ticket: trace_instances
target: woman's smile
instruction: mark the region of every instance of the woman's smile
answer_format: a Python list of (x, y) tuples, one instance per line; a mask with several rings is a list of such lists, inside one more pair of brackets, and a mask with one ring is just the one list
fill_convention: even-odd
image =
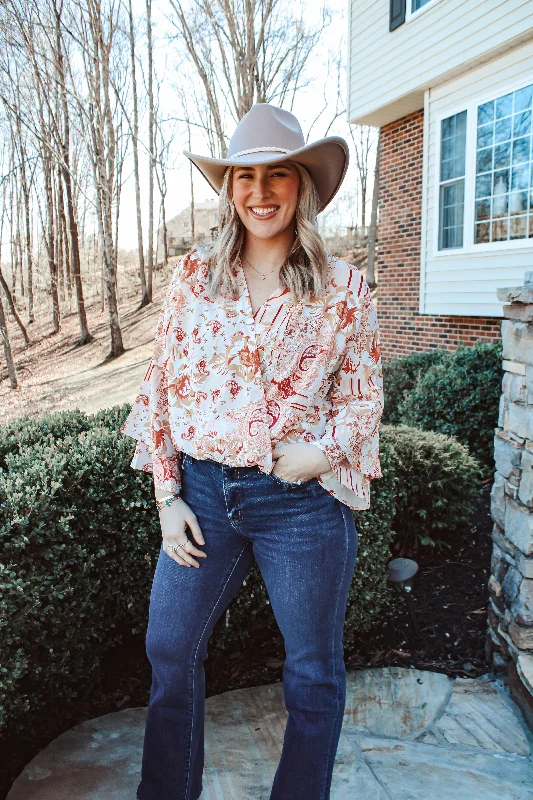
[(256, 219), (271, 219), (277, 212), (280, 207), (275, 205), (271, 205), (266, 207), (260, 206), (252, 206), (248, 209), (252, 216)]

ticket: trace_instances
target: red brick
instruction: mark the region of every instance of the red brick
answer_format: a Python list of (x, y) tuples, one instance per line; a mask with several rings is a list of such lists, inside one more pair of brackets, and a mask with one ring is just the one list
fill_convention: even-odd
[(501, 319), (473, 317), (419, 314), (422, 186), (423, 132), (423, 111), (418, 111), (381, 128), (380, 192), (377, 261), (377, 307), (384, 362), (414, 352), (439, 348), (455, 350), (460, 341), (471, 347), (478, 341), (489, 341), (501, 338)]

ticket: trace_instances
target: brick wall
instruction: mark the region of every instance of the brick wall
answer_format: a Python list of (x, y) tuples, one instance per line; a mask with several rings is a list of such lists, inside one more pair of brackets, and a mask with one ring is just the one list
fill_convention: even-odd
[(418, 111), (381, 128), (380, 203), (379, 212), (377, 282), (377, 306), (384, 361), (418, 351), (426, 351), (436, 348), (454, 350), (461, 341), (470, 346), (479, 340), (486, 341), (501, 338), (501, 318), (420, 315), (418, 311), (420, 282), (421, 220), (423, 146), (423, 111)]

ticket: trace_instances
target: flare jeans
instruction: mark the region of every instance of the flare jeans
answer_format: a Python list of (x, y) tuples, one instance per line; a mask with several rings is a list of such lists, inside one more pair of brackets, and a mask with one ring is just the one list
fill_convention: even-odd
[(182, 497), (196, 515), (205, 540), (206, 559), (198, 559), (201, 568), (179, 566), (161, 547), (152, 586), (146, 642), (147, 655), (152, 667), (152, 683), (146, 723), (138, 800), (197, 800), (201, 795), (204, 758), (205, 663), (208, 640), (214, 626), (242, 584), (255, 560), (259, 566), (284, 643), (283, 692), (288, 715), (281, 754), (269, 800), (328, 800), (346, 700), (346, 680), (342, 637), (348, 592), (356, 562), (359, 537), (351, 510), (325, 490), (316, 478), (297, 484), (263, 472), (257, 467), (233, 467), (185, 454), (182, 461)]

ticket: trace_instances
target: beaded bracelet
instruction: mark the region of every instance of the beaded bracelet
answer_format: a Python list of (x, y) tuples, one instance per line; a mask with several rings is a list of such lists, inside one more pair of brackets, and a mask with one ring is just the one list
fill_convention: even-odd
[(180, 497), (179, 493), (175, 493), (159, 499), (156, 498), (156, 505), (158, 510), (161, 512), (162, 508), (170, 506), (172, 502), (176, 499)]

